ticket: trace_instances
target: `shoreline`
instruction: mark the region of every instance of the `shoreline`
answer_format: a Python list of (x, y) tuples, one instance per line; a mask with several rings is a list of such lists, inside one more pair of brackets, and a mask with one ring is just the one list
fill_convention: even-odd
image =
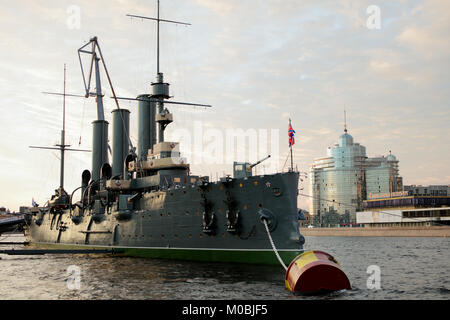
[(304, 236), (331, 236), (364, 237), (450, 237), (450, 226), (432, 226), (428, 227), (362, 227), (350, 228), (346, 227), (336, 228), (300, 228), (300, 233)]

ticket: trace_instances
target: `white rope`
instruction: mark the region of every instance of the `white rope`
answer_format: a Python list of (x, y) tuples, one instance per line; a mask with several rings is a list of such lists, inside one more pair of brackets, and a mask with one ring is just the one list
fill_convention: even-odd
[(265, 226), (269, 239), (270, 243), (277, 258), (281, 264), (284, 268), (286, 270), (288, 269), (286, 265), (285, 265), (278, 252), (275, 246), (270, 233), (267, 223), (266, 219), (262, 219), (263, 222)]

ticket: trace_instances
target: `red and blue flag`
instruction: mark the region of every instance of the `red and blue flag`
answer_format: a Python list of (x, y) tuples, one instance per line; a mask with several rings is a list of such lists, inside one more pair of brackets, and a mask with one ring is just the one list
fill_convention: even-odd
[(288, 130), (289, 142), (289, 147), (291, 147), (295, 144), (295, 140), (294, 136), (295, 132), (292, 127), (291, 125), (291, 121), (289, 118), (289, 126)]

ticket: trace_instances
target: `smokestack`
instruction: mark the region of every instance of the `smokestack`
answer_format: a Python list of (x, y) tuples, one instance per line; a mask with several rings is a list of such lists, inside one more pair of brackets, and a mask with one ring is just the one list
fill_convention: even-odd
[(124, 161), (129, 151), (129, 117), (130, 111), (125, 109), (116, 109), (112, 111), (113, 121), (112, 153), (112, 177), (123, 174)]
[(156, 142), (156, 124), (155, 120), (156, 108), (156, 103), (149, 100), (148, 95), (141, 95), (137, 97), (139, 99), (138, 110), (138, 160), (147, 160), (147, 150), (153, 148), (153, 146)]
[(93, 126), (93, 138), (92, 161), (92, 180), (97, 181), (100, 177), (100, 172), (101, 168), (104, 163), (108, 163), (108, 155), (107, 151), (108, 145), (108, 122), (104, 120), (97, 120), (92, 122)]

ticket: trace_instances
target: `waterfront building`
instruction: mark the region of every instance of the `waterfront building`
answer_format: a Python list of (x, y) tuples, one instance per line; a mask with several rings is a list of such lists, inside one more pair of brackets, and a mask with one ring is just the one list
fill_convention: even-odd
[(404, 185), (404, 190), (408, 192), (408, 195), (427, 196), (450, 196), (450, 185), (430, 185), (426, 186), (418, 185)]
[(365, 227), (408, 227), (443, 225), (450, 225), (450, 196), (409, 195), (407, 190), (391, 197), (377, 198), (363, 201), (363, 210), (356, 213), (357, 223), (361, 224)]
[(366, 154), (366, 148), (355, 141), (345, 128), (344, 132), (334, 146), (327, 149), (327, 157), (315, 159), (311, 169), (311, 190), (312, 199), (310, 203), (310, 213), (319, 217), (338, 214), (346, 220), (352, 222), (356, 222), (356, 212), (362, 208), (362, 202), (371, 194), (402, 190), (402, 179), (399, 175), (398, 161), (396, 157), (390, 153), (386, 156), (368, 158)]

